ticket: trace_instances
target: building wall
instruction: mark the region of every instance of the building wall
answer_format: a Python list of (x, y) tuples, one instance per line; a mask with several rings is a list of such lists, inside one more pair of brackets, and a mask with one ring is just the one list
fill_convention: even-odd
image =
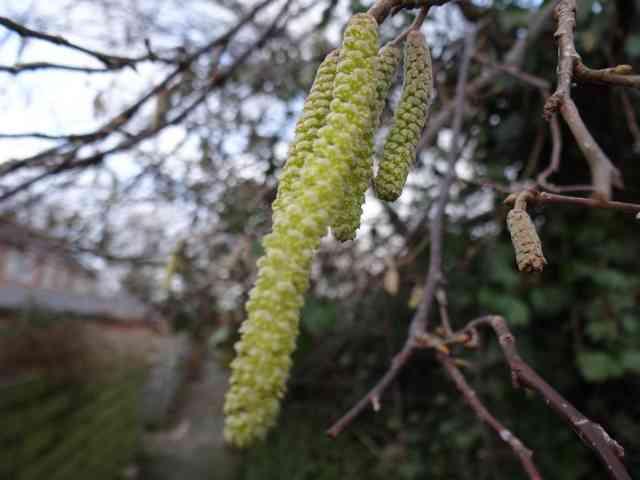
[(38, 288), (60, 292), (86, 294), (97, 294), (97, 282), (93, 276), (73, 265), (61, 255), (55, 252), (33, 252), (28, 249), (22, 250), (10, 245), (0, 243), (0, 286), (6, 286), (15, 285), (30, 288)]

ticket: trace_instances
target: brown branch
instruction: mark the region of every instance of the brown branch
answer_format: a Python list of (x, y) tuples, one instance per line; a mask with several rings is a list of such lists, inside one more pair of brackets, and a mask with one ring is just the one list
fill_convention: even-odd
[(429, 10), (430, 6), (428, 5), (422, 7), (418, 15), (414, 19), (410, 26), (398, 35), (395, 39), (390, 42), (391, 45), (398, 45), (404, 41), (410, 32), (418, 29), (419, 31), (427, 17)]
[(102, 73), (113, 72), (114, 68), (103, 68), (85, 67), (52, 63), (48, 62), (31, 62), (27, 63), (20, 63), (12, 66), (6, 65), (0, 65), (0, 72), (5, 72), (13, 75), (17, 75), (24, 72), (43, 70), (57, 70), (87, 73)]
[(507, 74), (519, 80), (536, 88), (544, 90), (550, 90), (550, 84), (547, 80), (525, 72), (521, 70), (517, 65), (507, 64), (502, 64), (491, 61), (486, 55), (478, 53), (474, 54), (474, 60), (483, 65)]
[(624, 448), (609, 435), (602, 426), (590, 420), (565, 399), (521, 358), (517, 349), (515, 339), (503, 318), (498, 316), (488, 316), (471, 321), (464, 330), (468, 331), (475, 330), (481, 326), (488, 326), (492, 328), (496, 335), (510, 369), (513, 382), (515, 387), (524, 386), (538, 393), (553, 410), (568, 423), (585, 445), (592, 449), (599, 457), (606, 469), (610, 478), (617, 480), (632, 480), (621, 460), (624, 455)]
[[(542, 478), (532, 459), (532, 451), (525, 446), (521, 440), (499, 422), (489, 411), (479, 398), (476, 392), (469, 384), (456, 364), (456, 360), (447, 353), (441, 350), (436, 353), (436, 358), (444, 368), (446, 372), (455, 385), (465, 401), (472, 409), (478, 418), (496, 431), (499, 437), (510, 446), (514, 453), (518, 458), (530, 479), (535, 480), (541, 480)], [(447, 295), (444, 289), (440, 288), (436, 294), (436, 299), (440, 308), (440, 319), (446, 340), (453, 343), (460, 341), (468, 347), (476, 346), (478, 339), (462, 335), (456, 336), (452, 330), (449, 320)]]
[(544, 110), (545, 118), (550, 119), (552, 115), (556, 113), (567, 99), (570, 98), (570, 92), (573, 75), (574, 65), (579, 56), (575, 47), (574, 31), (576, 23), (576, 0), (560, 0), (554, 11), (554, 15), (557, 21), (558, 26), (554, 36), (557, 40), (558, 46), (558, 63), (557, 72), (558, 80), (556, 90), (547, 100)]
[(435, 356), (445, 370), (448, 376), (453, 382), (465, 401), (471, 408), (479, 419), (481, 421), (485, 423), (497, 433), (501, 440), (505, 442), (513, 451), (518, 458), (529, 478), (533, 480), (541, 480), (542, 476), (538, 471), (532, 459), (532, 451), (523, 444), (522, 441), (493, 416), (478, 397), (477, 393), (468, 383), (452, 357), (440, 352)]
[(560, 107), (560, 111), (571, 131), (590, 168), (594, 193), (606, 201), (611, 198), (612, 185), (621, 188), (623, 187), (622, 177), (618, 169), (613, 165), (608, 157), (597, 143), (587, 128), (582, 119), (575, 104), (571, 98), (565, 98)]
[(105, 65), (106, 69), (111, 70), (120, 69), (127, 66), (132, 66), (142, 61), (150, 59), (149, 55), (137, 58), (132, 58), (112, 55), (108, 54), (84, 47), (69, 41), (61, 36), (48, 34), (34, 30), (19, 24), (8, 18), (0, 16), (0, 24), (24, 38), (32, 38), (37, 39), (84, 53), (96, 59)]
[[(544, 192), (538, 192), (530, 190), (526, 201), (538, 204), (565, 204), (581, 206), (589, 208), (620, 210), (628, 213), (635, 214), (640, 213), (640, 204), (636, 204), (614, 201), (608, 201), (599, 199), (576, 197)], [(505, 199), (504, 203), (510, 205), (515, 201), (517, 195), (513, 194)]]
[[(622, 188), (623, 184), (621, 174), (613, 165), (608, 157), (597, 143), (585, 125), (571, 96), (570, 90), (575, 71), (581, 71), (583, 75), (601, 77), (599, 73), (584, 66), (576, 49), (574, 33), (576, 22), (576, 0), (560, 0), (554, 12), (558, 26), (555, 35), (558, 45), (558, 80), (555, 92), (547, 99), (544, 109), (545, 119), (550, 120), (559, 111), (568, 125), (579, 147), (586, 159), (591, 172), (594, 195), (604, 200), (609, 200), (611, 196), (612, 185)], [(610, 70), (604, 73), (605, 77), (612, 75)]]
[(634, 109), (628, 94), (624, 89), (619, 91), (622, 105), (622, 109), (626, 119), (629, 130), (634, 140), (634, 146), (636, 150), (640, 148), (640, 125), (638, 124), (638, 120), (634, 111)]
[(586, 66), (578, 59), (575, 64), (573, 73), (576, 80), (583, 82), (612, 85), (613, 86), (622, 86), (640, 89), (640, 75), (632, 75), (632, 67), (629, 65), (620, 65), (613, 67), (601, 69), (592, 69)]
[(402, 350), (394, 356), (390, 367), (384, 375), (373, 388), (346, 413), (327, 430), (327, 434), (334, 438), (338, 436), (364, 409), (371, 405), (374, 411), (380, 410), (380, 398), (382, 394), (395, 378), (410, 359), (414, 351), (414, 346), (411, 342), (406, 342)]
[(393, 14), (402, 9), (412, 9), (422, 7), (428, 8), (432, 6), (439, 6), (448, 3), (453, 0), (377, 0), (370, 8), (367, 13), (376, 19), (378, 24), (382, 24), (388, 16)]
[(555, 186), (547, 182), (548, 177), (559, 169), (562, 149), (562, 137), (559, 122), (556, 116), (553, 116), (549, 122), (549, 126), (551, 134), (552, 144), (552, 149), (550, 163), (537, 177), (537, 183), (546, 189), (551, 190), (555, 189)]

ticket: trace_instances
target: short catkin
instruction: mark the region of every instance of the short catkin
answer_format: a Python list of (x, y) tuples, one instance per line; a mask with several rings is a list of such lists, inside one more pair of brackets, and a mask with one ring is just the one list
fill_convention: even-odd
[(378, 197), (386, 201), (394, 201), (399, 197), (406, 181), (410, 167), (414, 160), (419, 139), (427, 119), (433, 93), (432, 67), (430, 53), (423, 36), (419, 31), (413, 31), (408, 34), (405, 42), (404, 71), (404, 79), (401, 99), (394, 115), (393, 124), (385, 143), (383, 153), (378, 172), (374, 180), (374, 188)]
[(325, 124), (333, 94), (333, 87), (338, 59), (338, 51), (335, 50), (328, 54), (317, 70), (313, 84), (305, 101), (302, 113), (296, 125), (293, 142), (289, 145), (288, 158), (279, 180), (277, 196), (272, 206), (274, 214), (274, 221), (283, 208), (290, 203), (295, 191), (306, 158), (312, 154), (313, 143), (317, 137), (318, 130)]
[(237, 354), (231, 365), (230, 387), (225, 400), (225, 439), (234, 446), (245, 447), (264, 437), (269, 429), (275, 424), (291, 366), (291, 355), (294, 350), (299, 327), (299, 313), (309, 281), (311, 261), (322, 237), (327, 231), (330, 219), (342, 198), (335, 193), (343, 191), (345, 178), (349, 175), (356, 142), (364, 141), (375, 89), (361, 87), (373, 84), (378, 39), (376, 19), (363, 13), (352, 17), (347, 26), (339, 56), (330, 111), (313, 144), (313, 154), (305, 159), (294, 195), (278, 214), (271, 233), (263, 239), (265, 254), (258, 262), (258, 276), (246, 306), (248, 316), (240, 328), (241, 338), (235, 347)]
[(543, 270), (544, 266), (547, 262), (543, 254), (541, 242), (531, 218), (525, 210), (518, 208), (511, 209), (507, 216), (507, 226), (510, 233), (516, 256), (516, 262), (519, 271), (528, 272), (539, 272)]
[(376, 76), (375, 80), (376, 92), (375, 100), (371, 110), (370, 127), (368, 131), (366, 141), (362, 144), (362, 148), (354, 159), (353, 175), (347, 185), (344, 204), (337, 210), (331, 226), (335, 238), (340, 241), (353, 240), (359, 227), (366, 192), (372, 177), (374, 142), (375, 134), (379, 127), (381, 114), (384, 108), (385, 102), (394, 79), (402, 54), (401, 49), (392, 44), (387, 44), (380, 50), (376, 59)]

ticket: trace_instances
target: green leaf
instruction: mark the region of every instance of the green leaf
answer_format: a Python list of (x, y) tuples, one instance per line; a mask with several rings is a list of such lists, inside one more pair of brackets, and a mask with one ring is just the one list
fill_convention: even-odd
[(621, 360), (622, 365), (625, 370), (629, 370), (631, 371), (640, 373), (640, 350), (630, 350), (622, 353)]
[(587, 326), (586, 331), (589, 336), (592, 340), (597, 341), (613, 340), (618, 337), (618, 332), (617, 327), (614, 322), (606, 319), (601, 319), (597, 321), (591, 321)]
[(337, 322), (337, 309), (334, 303), (329, 302), (312, 298), (308, 298), (303, 309), (302, 316), (302, 322), (305, 328), (313, 335), (319, 335), (324, 333), (333, 328)]
[(526, 303), (515, 297), (487, 288), (482, 288), (479, 293), (478, 300), (481, 305), (493, 313), (501, 315), (505, 317), (510, 325), (517, 326), (523, 326), (529, 324), (529, 308)]
[(636, 57), (640, 56), (640, 34), (635, 34), (628, 37), (627, 42), (625, 46), (625, 52), (631, 57)]
[(582, 374), (588, 381), (595, 382), (601, 382), (613, 378), (623, 375), (623, 367), (618, 363), (614, 357), (604, 352), (579, 352), (577, 359), (578, 366)]
[(529, 298), (535, 311), (548, 315), (552, 315), (560, 313), (572, 300), (569, 294), (564, 289), (548, 287), (550, 288), (536, 288), (531, 290), (530, 293)]

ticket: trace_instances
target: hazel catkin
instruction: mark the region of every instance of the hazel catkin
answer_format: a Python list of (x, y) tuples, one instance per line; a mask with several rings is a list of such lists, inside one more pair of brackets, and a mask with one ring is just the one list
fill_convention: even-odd
[(289, 145), (288, 157), (279, 180), (277, 196), (272, 206), (275, 221), (285, 205), (289, 204), (293, 196), (306, 158), (312, 154), (313, 143), (317, 137), (318, 130), (325, 124), (333, 94), (333, 87), (336, 71), (339, 51), (335, 50), (328, 54), (318, 68), (315, 78), (304, 104), (302, 113), (296, 125), (293, 142)]
[(311, 263), (322, 236), (326, 233), (331, 216), (340, 202), (345, 180), (350, 173), (351, 161), (355, 151), (354, 140), (364, 141), (374, 93), (373, 88), (363, 88), (362, 85), (372, 85), (377, 44), (377, 23), (370, 15), (360, 14), (352, 17), (345, 31), (337, 65), (332, 100), (324, 126), (319, 129), (313, 144), (313, 154), (305, 158), (293, 195), (279, 206), (271, 233), (263, 239), (265, 254), (258, 262), (258, 276), (246, 306), (247, 317), (240, 329), (241, 339), (236, 345), (237, 356), (231, 364), (230, 388), (225, 399), (225, 440), (235, 446), (244, 447), (262, 438), (275, 423), (285, 391), (299, 327), (299, 313), (309, 281)]
[(378, 197), (386, 201), (394, 201), (399, 197), (406, 181), (410, 167), (414, 160), (420, 136), (426, 122), (433, 93), (432, 67), (430, 53), (423, 36), (419, 31), (413, 31), (408, 34), (404, 49), (404, 79), (401, 100), (395, 112), (393, 124), (384, 146), (383, 155), (378, 172), (374, 180), (374, 188)]
[(340, 241), (345, 241), (354, 239), (360, 223), (366, 192), (372, 177), (374, 142), (375, 134), (379, 127), (381, 114), (384, 108), (385, 102), (394, 79), (402, 54), (401, 49), (391, 43), (384, 46), (379, 52), (376, 58), (375, 86), (376, 90), (375, 100), (372, 106), (366, 140), (358, 150), (358, 154), (354, 158), (353, 174), (346, 187), (344, 204), (337, 210), (331, 226), (335, 238)]
[(516, 257), (517, 266), (519, 271), (528, 272), (539, 272), (543, 270), (544, 266), (547, 262), (543, 254), (541, 242), (534, 224), (526, 211), (519, 208), (515, 208), (510, 210), (507, 216), (507, 226), (510, 233)]

